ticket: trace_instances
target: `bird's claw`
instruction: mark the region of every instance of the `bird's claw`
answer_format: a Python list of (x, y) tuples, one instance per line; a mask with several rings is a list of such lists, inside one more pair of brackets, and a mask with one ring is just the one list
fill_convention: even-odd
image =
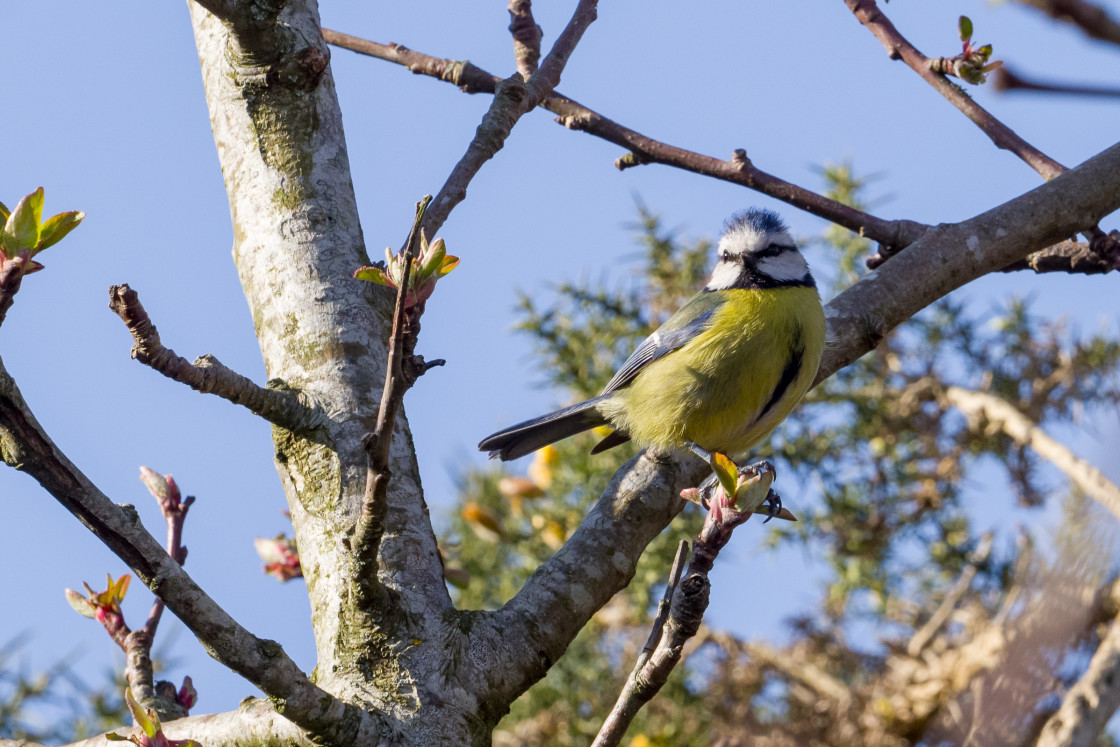
[(782, 499), (777, 493), (771, 490), (767, 496), (765, 503), (767, 510), (767, 517), (763, 522), (763, 524), (767, 523), (772, 519), (780, 515), (782, 508)]

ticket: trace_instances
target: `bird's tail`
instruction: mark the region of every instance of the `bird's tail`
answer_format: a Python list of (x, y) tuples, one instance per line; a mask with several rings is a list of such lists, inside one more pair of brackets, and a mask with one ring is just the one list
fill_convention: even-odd
[(488, 451), (491, 458), (499, 458), (503, 461), (515, 459), (528, 454), (542, 447), (576, 434), (607, 423), (606, 418), (597, 411), (597, 405), (612, 395), (605, 394), (543, 416), (517, 424), (489, 436), (482, 440), (479, 445), (480, 451)]

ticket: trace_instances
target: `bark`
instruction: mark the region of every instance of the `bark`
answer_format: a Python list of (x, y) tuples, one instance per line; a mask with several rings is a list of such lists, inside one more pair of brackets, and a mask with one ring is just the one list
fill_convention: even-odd
[[(369, 263), (356, 208), (338, 104), (314, 1), (286, 3), (275, 22), (262, 30), (224, 23), (195, 4), (191, 9), (214, 136), (230, 202), (235, 237), (233, 255), (254, 322), (267, 373), (326, 412), (327, 420), (315, 434), (305, 437), (275, 426), (276, 463), (289, 503), (310, 598), (318, 658), (315, 679), (322, 688), (353, 704), (382, 713), (396, 744), (466, 744), (490, 731), (475, 716), (483, 707), (453, 676), (445, 676), (448, 639), (460, 635), (442, 575), (442, 566), (421, 489), (406, 417), (398, 414), (390, 454), (394, 478), (387, 491), (385, 531), (379, 550), (378, 578), (358, 578), (349, 540), (360, 510), (367, 468), (362, 436), (373, 429), (385, 370), (391, 292), (352, 278), (354, 270)], [(362, 608), (360, 587), (381, 583), (388, 604)]]

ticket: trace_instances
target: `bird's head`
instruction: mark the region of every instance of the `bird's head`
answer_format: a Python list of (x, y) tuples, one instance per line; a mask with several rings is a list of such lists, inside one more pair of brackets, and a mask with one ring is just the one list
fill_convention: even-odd
[(783, 221), (776, 213), (763, 209), (753, 208), (733, 215), (727, 222), (717, 248), (717, 262), (706, 288), (712, 292), (734, 288), (769, 288), (787, 286), (803, 286), (816, 287), (809, 268)]

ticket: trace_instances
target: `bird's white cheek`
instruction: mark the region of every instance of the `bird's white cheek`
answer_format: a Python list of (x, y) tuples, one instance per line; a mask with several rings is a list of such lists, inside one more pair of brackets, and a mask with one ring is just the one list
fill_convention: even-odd
[(734, 263), (720, 261), (714, 268), (710, 279), (706, 287), (711, 290), (724, 290), (732, 287), (738, 280), (741, 268), (738, 264)]

